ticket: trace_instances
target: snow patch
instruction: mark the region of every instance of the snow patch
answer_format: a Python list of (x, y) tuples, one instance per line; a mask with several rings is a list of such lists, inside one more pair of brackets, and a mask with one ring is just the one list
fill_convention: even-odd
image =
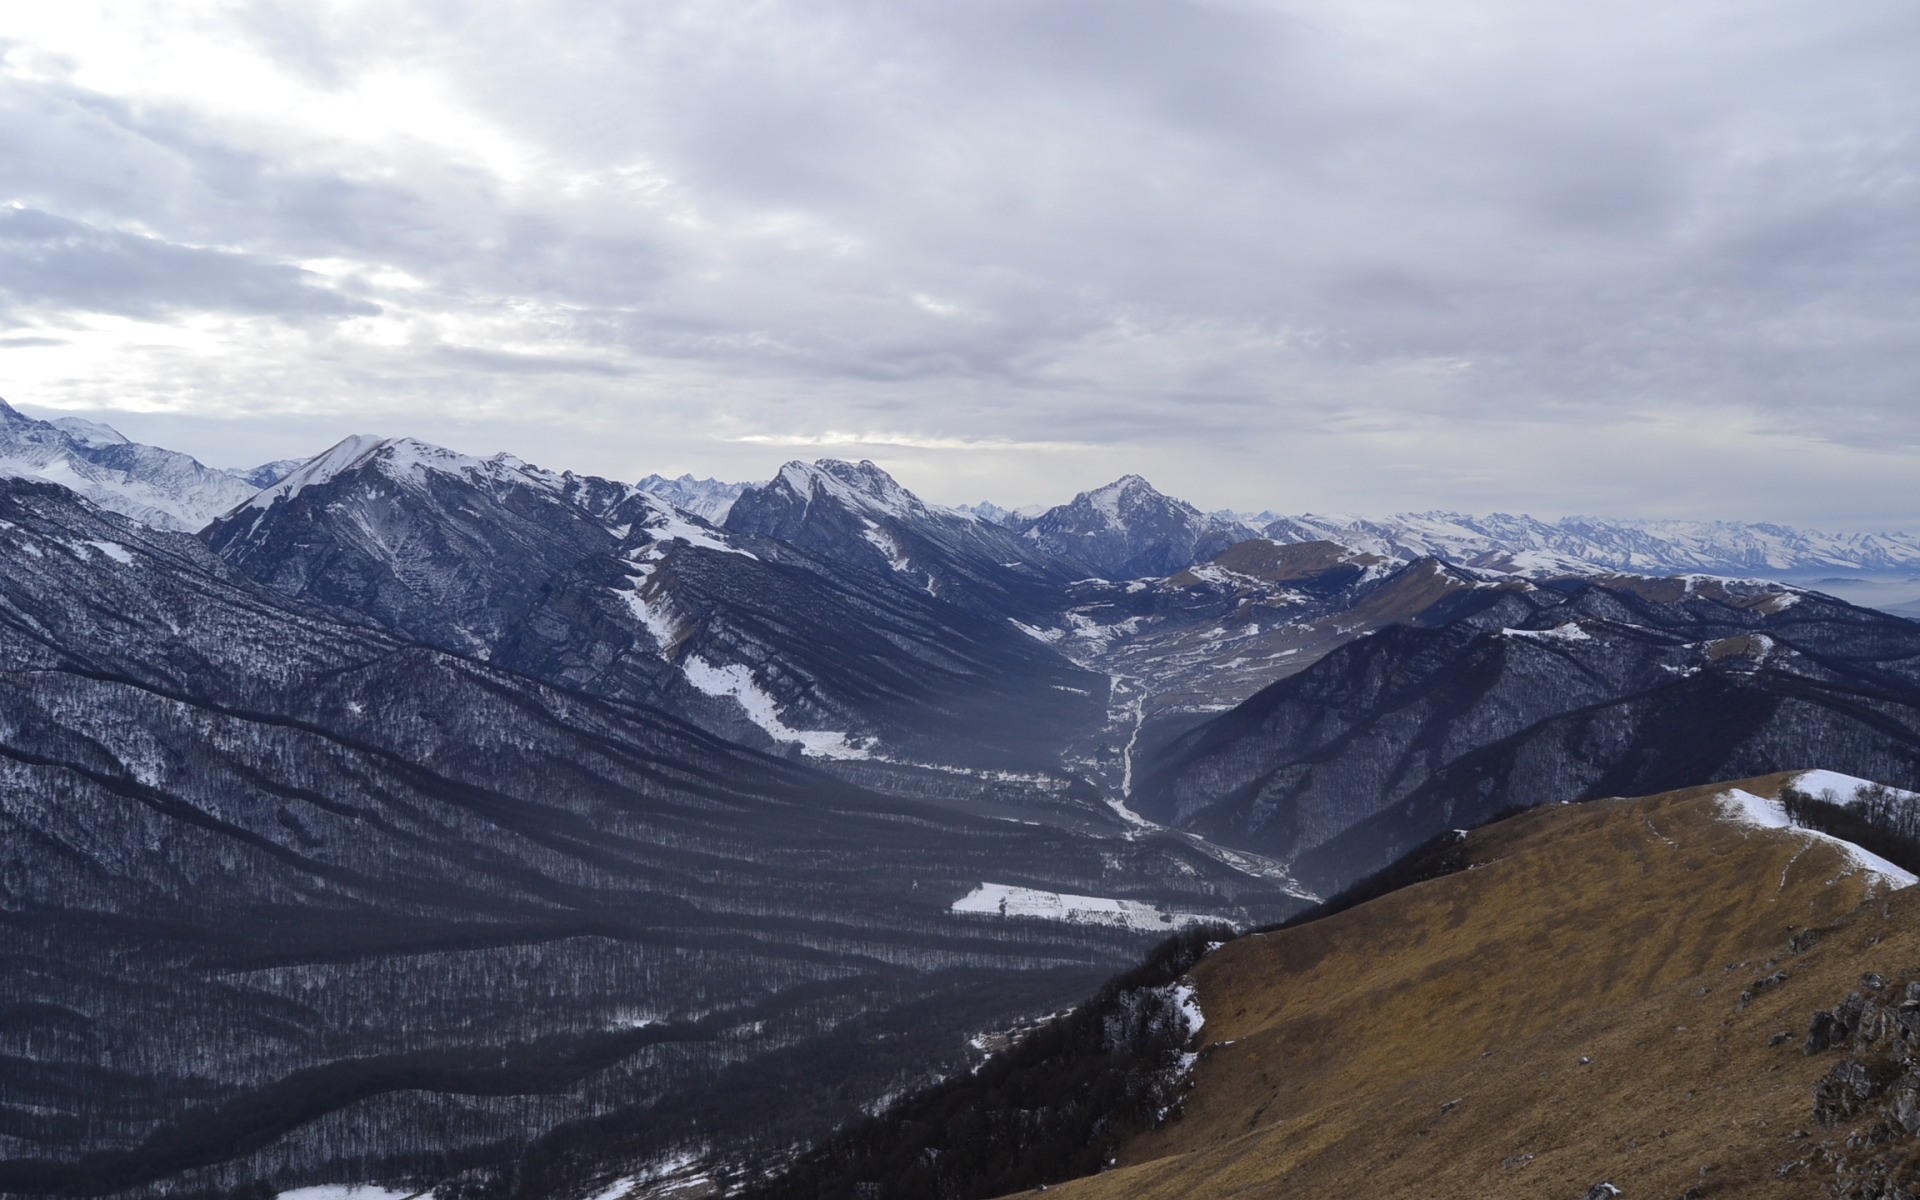
[(1549, 630), (1527, 630), (1512, 628), (1502, 628), (1501, 633), (1507, 636), (1539, 640), (1553, 640), (1571, 642), (1580, 642), (1594, 640), (1578, 622), (1570, 621)]
[(691, 1170), (698, 1165), (706, 1152), (705, 1148), (672, 1153), (630, 1175), (618, 1178), (588, 1200), (619, 1200), (643, 1186), (648, 1186), (648, 1196), (664, 1196), (712, 1183), (708, 1172)]
[(1854, 870), (1861, 870), (1885, 882), (1894, 891), (1920, 881), (1914, 874), (1852, 843), (1822, 832), (1792, 825), (1781, 800), (1761, 797), (1735, 787), (1717, 797), (1722, 818), (1754, 828), (1787, 830), (1811, 841), (1823, 841), (1839, 848), (1846, 854)]
[(1035, 639), (1050, 646), (1059, 643), (1066, 635), (1065, 630), (1051, 629), (1045, 629), (1026, 624), (1016, 619), (1009, 618), (1010, 623), (1022, 632)]
[(119, 543), (93, 539), (88, 539), (84, 544), (95, 549), (114, 561), (124, 565), (132, 564), (133, 556), (127, 548)]
[[(1849, 804), (1862, 789), (1880, 788), (1884, 786), (1872, 781), (1827, 770), (1810, 770), (1796, 774), (1791, 785), (1810, 796), (1839, 804)], [(1886, 791), (1903, 800), (1920, 800), (1920, 794), (1900, 789), (1887, 787)]]
[(619, 593), (651, 635), (663, 656), (680, 639), (681, 621), (663, 594), (650, 600), (641, 593), (645, 580), (636, 583), (632, 590)]
[(758, 556), (728, 543), (711, 528), (705, 528), (686, 519), (684, 514), (667, 504), (662, 503), (653, 507), (653, 514), (641, 524), (658, 542), (678, 539), (690, 545), (740, 555), (757, 560)]
[(300, 1188), (278, 1193), (275, 1200), (406, 1200), (418, 1192), (393, 1189), (369, 1184), (354, 1184), (350, 1185), (328, 1184)]
[(715, 665), (695, 655), (688, 655), (681, 664), (683, 673), (693, 687), (709, 696), (733, 698), (752, 722), (767, 732), (776, 742), (798, 743), (806, 755), (835, 759), (866, 759), (872, 757), (866, 748), (854, 745), (845, 732), (794, 729), (784, 723), (773, 698), (760, 687), (747, 667), (741, 664)]
[(1171, 930), (1212, 919), (1203, 914), (1164, 912), (1151, 904), (1135, 901), (1058, 893), (996, 883), (985, 882), (952, 904), (950, 912), (1036, 918), (1079, 924), (1100, 925), (1147, 931)]
[(902, 547), (884, 530), (870, 523), (862, 532), (863, 538), (888, 558), (891, 568), (897, 572), (907, 572), (912, 570), (912, 565)]
[(1181, 1016), (1185, 1024), (1186, 1034), (1190, 1038), (1199, 1032), (1205, 1023), (1205, 1018), (1197, 997), (1197, 988), (1189, 982), (1183, 981), (1174, 985), (1172, 997), (1176, 1010)]

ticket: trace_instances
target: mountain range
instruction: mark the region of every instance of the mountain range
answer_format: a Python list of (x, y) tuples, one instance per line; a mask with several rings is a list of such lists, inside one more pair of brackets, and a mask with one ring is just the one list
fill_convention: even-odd
[[(1727, 781), (1813, 765), (1920, 789), (1920, 625), (1781, 579), (1792, 570), (1905, 570), (1901, 538), (1829, 539), (1761, 526), (1676, 527), (1429, 516), (1371, 523), (1206, 514), (1131, 475), (1037, 514), (928, 504), (871, 462), (792, 462), (758, 485), (653, 476), (631, 484), (397, 438), (349, 437), (308, 460), (227, 473), (86, 423), (32, 421), (0, 404), (0, 992), (0, 1193), (94, 1195), (281, 1190), (322, 1182), (407, 1181), (482, 1198), (580, 1195), (671, 1161), (744, 1185), (886, 1098), (971, 1068), (1173, 931), (1281, 922), (1447, 835), (1519, 808)], [(1729, 579), (1699, 569), (1756, 547), (1766, 562)], [(1686, 571), (1660, 575), (1658, 555), (1685, 553)]]
[[(1920, 535), (1898, 532), (1833, 534), (1767, 523), (1567, 517), (1554, 522), (1499, 513), (1481, 516), (1435, 510), (1370, 519), (1336, 514), (1208, 513), (1156, 491), (1139, 475), (1128, 475), (1057, 506), (1009, 510), (988, 502), (939, 510), (1012, 530), (1050, 553), (1076, 562), (1107, 579), (1162, 576), (1208, 560), (1234, 542), (1258, 535), (1282, 543), (1326, 541), (1402, 563), (1429, 556), (1454, 564), (1536, 576), (1602, 570), (1651, 575), (1702, 573), (1806, 582), (1875, 574), (1920, 575)], [(192, 532), (292, 470), (302, 460), (287, 460), (244, 469), (213, 470), (180, 453), (133, 443), (106, 426), (73, 417), (44, 422), (23, 416), (0, 400), (0, 475), (40, 477), (66, 483), (98, 503), (158, 527)], [(712, 523), (723, 523), (740, 495), (760, 485), (654, 474), (632, 485)]]

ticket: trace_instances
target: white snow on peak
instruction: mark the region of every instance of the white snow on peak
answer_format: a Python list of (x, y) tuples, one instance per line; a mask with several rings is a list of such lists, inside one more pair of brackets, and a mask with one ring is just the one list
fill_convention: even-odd
[(54, 419), (49, 423), (64, 432), (77, 443), (88, 448), (96, 448), (130, 443), (130, 439), (109, 426), (75, 417)]
[(654, 473), (640, 480), (636, 485), (639, 490), (661, 498), (678, 509), (695, 514), (716, 525), (724, 521), (734, 502), (751, 484), (723, 482), (715, 479), (696, 479), (688, 472), (673, 480)]
[(1920, 567), (1920, 536), (1907, 533), (1832, 534), (1765, 523), (1567, 517), (1554, 522), (1502, 513), (1479, 516), (1448, 512), (1423, 512), (1368, 519), (1342, 514), (1311, 514), (1277, 517), (1264, 526), (1267, 535), (1281, 541), (1327, 540), (1401, 561), (1428, 556), (1536, 575), (1590, 572), (1601, 569), (1648, 575), (1707, 572), (1715, 576), (1748, 577), (1779, 572), (1896, 570)]
[(1109, 926), (1148, 931), (1172, 930), (1214, 919), (1202, 914), (1165, 912), (1148, 903), (1059, 893), (1003, 884), (984, 882), (951, 905), (951, 912), (1046, 919), (1072, 923)]
[(246, 508), (266, 509), (280, 499), (292, 496), (306, 487), (325, 483), (346, 470), (379, 448), (387, 444), (389, 440), (371, 435), (350, 435), (292, 472), (278, 483), (255, 494), (246, 504)]
[(373, 466), (390, 479), (417, 479), (430, 474), (462, 477), (477, 484), (528, 486), (558, 496), (568, 485), (568, 476), (532, 465), (504, 451), (484, 460), (409, 437), (383, 438), (372, 435), (351, 435), (286, 475), (281, 481), (254, 494), (242, 508), (264, 509), (309, 487), (322, 485), (347, 472), (363, 466)]
[(1780, 800), (1758, 796), (1735, 787), (1720, 795), (1717, 802), (1723, 819), (1754, 828), (1785, 830), (1810, 841), (1826, 842), (1842, 850), (1851, 864), (1851, 869), (1863, 871), (1886, 883), (1891, 890), (1901, 889), (1920, 881), (1914, 874), (1848, 841), (1823, 832), (1794, 825), (1788, 817), (1784, 805)]
[(715, 665), (696, 655), (689, 654), (681, 662), (682, 671), (691, 685), (709, 696), (730, 696), (738, 703), (748, 718), (780, 743), (799, 743), (803, 753), (811, 756), (835, 759), (863, 759), (871, 757), (867, 750), (854, 744), (845, 732), (794, 729), (784, 723), (774, 699), (762, 689), (744, 664)]
[(902, 487), (888, 473), (866, 459), (857, 464), (835, 459), (822, 459), (810, 464), (798, 461), (788, 462), (780, 471), (778, 479), (797, 494), (811, 500), (817, 496), (830, 496), (857, 512), (900, 519), (942, 515), (959, 520), (972, 520), (971, 515), (927, 504)]
[(132, 442), (110, 427), (70, 416), (46, 422), (20, 414), (0, 400), (0, 477), (35, 478), (68, 488), (97, 505), (154, 528), (182, 532), (195, 532), (254, 493), (252, 484), (204, 465), (186, 454)]
[(1145, 478), (1137, 474), (1126, 474), (1106, 485), (1082, 494), (1088, 505), (1105, 524), (1106, 528), (1122, 530), (1128, 526), (1124, 508), (1136, 506), (1150, 497), (1163, 499), (1175, 509), (1188, 512), (1195, 516), (1201, 515), (1184, 501), (1162, 496)]

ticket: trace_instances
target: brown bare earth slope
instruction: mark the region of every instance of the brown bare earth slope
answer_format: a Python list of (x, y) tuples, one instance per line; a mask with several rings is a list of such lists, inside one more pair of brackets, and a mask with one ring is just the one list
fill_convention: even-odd
[[(1627, 1200), (1695, 1196), (1821, 1196), (1832, 1173), (1817, 1151), (1846, 1135), (1813, 1121), (1814, 1086), (1838, 1060), (1802, 1051), (1811, 1013), (1842, 1001), (1867, 970), (1882, 973), (1894, 989), (1920, 973), (1920, 887), (1897, 892), (1852, 866), (1844, 851), (1795, 831), (1756, 828), (1724, 819), (1714, 798), (1732, 786), (1772, 796), (1787, 775), (1655, 796), (1539, 808), (1469, 835), (1471, 869), (1411, 887), (1308, 926), (1235, 940), (1203, 960), (1192, 973), (1207, 1021), (1183, 1114), (1128, 1146), (1115, 1170), (1051, 1188), (1048, 1199), (1259, 1197), (1583, 1197), (1605, 1180)], [(1754, 986), (1784, 969), (1785, 981)]]

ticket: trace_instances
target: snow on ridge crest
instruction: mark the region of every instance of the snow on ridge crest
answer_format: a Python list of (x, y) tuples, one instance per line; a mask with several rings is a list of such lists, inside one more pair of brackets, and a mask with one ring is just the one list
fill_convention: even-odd
[(505, 451), (484, 460), (410, 437), (385, 438), (374, 435), (358, 434), (349, 436), (248, 500), (241, 509), (263, 509), (308, 487), (321, 485), (364, 464), (378, 464), (389, 477), (435, 473), (498, 482), (505, 480), (526, 484), (557, 494), (566, 484), (566, 476), (528, 463)]
[[(1898, 890), (1920, 882), (1920, 877), (1851, 842), (1827, 833), (1792, 824), (1782, 800), (1759, 796), (1738, 788), (1732, 788), (1715, 798), (1722, 818), (1751, 828), (1785, 830), (1810, 841), (1826, 842), (1840, 849), (1847, 857), (1853, 870), (1862, 871), (1886, 884), (1890, 890)], [(1825, 771), (1801, 772), (1793, 782), (1806, 790), (1810, 780), (1823, 785), (1823, 790), (1836, 791), (1826, 783), (1836, 780), (1848, 785), (1871, 785), (1866, 781)]]
[(241, 507), (248, 509), (266, 509), (279, 499), (291, 496), (309, 486), (323, 484), (348, 469), (388, 441), (375, 435), (350, 435), (295, 470), (278, 483), (257, 493)]
[(856, 464), (825, 457), (810, 464), (796, 460), (783, 465), (777, 478), (800, 496), (810, 499), (817, 494), (825, 494), (858, 511), (895, 518), (907, 518), (949, 515), (961, 520), (972, 520), (972, 516), (928, 504), (904, 488), (883, 469), (866, 459)]

